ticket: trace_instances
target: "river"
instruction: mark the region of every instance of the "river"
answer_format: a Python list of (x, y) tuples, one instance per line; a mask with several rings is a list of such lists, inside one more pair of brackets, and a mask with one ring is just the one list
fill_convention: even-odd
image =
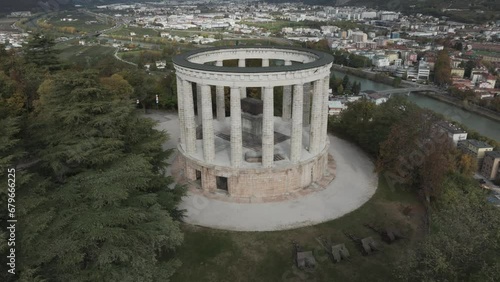
[[(467, 127), (476, 131), (481, 134), (495, 140), (500, 141), (500, 122), (495, 121), (474, 113), (466, 111), (446, 103), (421, 95), (415, 94), (411, 94), (408, 99), (421, 107), (426, 108), (441, 114), (450, 119), (461, 123)], [(392, 86), (376, 82), (348, 74), (349, 79), (351, 82), (356, 81), (361, 83), (361, 90), (373, 90), (378, 91), (392, 89)], [(338, 71), (332, 71), (336, 78), (343, 78), (345, 74)]]

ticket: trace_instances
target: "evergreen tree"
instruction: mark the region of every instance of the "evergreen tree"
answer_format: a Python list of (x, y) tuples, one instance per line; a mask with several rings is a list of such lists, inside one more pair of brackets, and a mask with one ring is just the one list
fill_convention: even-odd
[(129, 70), (121, 72), (120, 74), (134, 89), (134, 98), (138, 99), (144, 110), (145, 113), (148, 106), (151, 106), (155, 100), (155, 96), (159, 94), (157, 87), (156, 88), (157, 83), (154, 77), (147, 75), (144, 71), (135, 69), (136, 70)]
[(470, 60), (468, 61), (467, 61), (463, 67), (464, 67), (464, 77), (470, 78), (472, 71), (476, 66), (476, 63), (474, 61)]
[(26, 55), (25, 56), (26, 61), (33, 63), (37, 66), (51, 71), (60, 69), (61, 67), (60, 63), (57, 57), (57, 53), (54, 48), (55, 43), (53, 39), (47, 36), (40, 33), (35, 33), (32, 37), (28, 43), (25, 48)]
[(329, 80), (329, 88), (334, 89), (336, 89), (335, 83), (336, 81), (336, 77), (334, 73), (332, 73)]
[(361, 83), (359, 82), (354, 82), (352, 88), (352, 94), (355, 95), (359, 95), (359, 94), (361, 90)]
[(341, 85), (340, 84), (337, 88), (337, 94), (339, 95), (343, 95), (344, 93), (344, 87)]
[[(17, 219), (9, 217), (8, 209), (13, 208), (7, 204), (13, 204), (15, 209), (18, 205), (14, 202), (8, 202), (8, 194), (11, 193), (17, 194), (20, 187), (24, 187), (26, 177), (21, 177), (19, 170), (13, 172), (8, 169), (17, 169), (17, 164), (24, 155), (24, 151), (21, 140), (20, 135), (22, 124), (21, 117), (14, 116), (14, 111), (10, 111), (6, 108), (7, 104), (0, 104), (0, 179), (5, 182), (3, 189), (0, 189), (0, 202), (6, 206), (0, 210), (0, 262), (3, 266), (0, 275), (0, 280), (5, 282), (16, 281), (17, 277), (6, 271), (11, 268), (7, 266), (8, 261), (7, 256), (10, 255), (10, 248), (19, 246), (8, 245), (10, 235), (7, 230), (8, 224), (7, 219)], [(13, 173), (15, 177), (8, 177), (8, 173)], [(14, 179), (15, 182), (8, 181), (7, 179)]]
[(343, 78), (342, 83), (343, 88), (346, 89), (349, 83), (349, 78), (346, 74)]
[(165, 134), (153, 129), (154, 122), (137, 116), (129, 97), (119, 97), (102, 86), (96, 74), (88, 72), (80, 73), (64, 72), (44, 81), (40, 88), (40, 101), (32, 117), (32, 146), (38, 148), (34, 156), (40, 161), (30, 169), (35, 173), (32, 185), (28, 185), (18, 196), (23, 210), (18, 212), (25, 220), (19, 233), (21, 270), (21, 279), (27, 281), (38, 279), (49, 281), (167, 281), (179, 263), (176, 259), (159, 258), (178, 247), (183, 238), (178, 222), (183, 213), (175, 208), (185, 190), (178, 187), (170, 189), (171, 179), (164, 177), (166, 160), (170, 152), (162, 150), (162, 145), (167, 139)]

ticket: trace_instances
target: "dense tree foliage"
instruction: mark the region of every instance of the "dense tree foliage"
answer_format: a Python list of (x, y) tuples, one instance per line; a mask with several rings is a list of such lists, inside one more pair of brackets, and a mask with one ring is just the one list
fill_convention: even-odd
[(440, 199), (436, 207), (440, 209), (432, 214), (432, 224), (431, 233), (423, 239), (423, 241), (411, 247), (407, 253), (403, 256), (396, 269), (396, 275), (400, 281), (497, 281), (500, 274), (500, 236), (500, 210), (491, 205), (486, 203), (484, 192), (479, 189), (477, 182), (463, 175), (455, 174), (446, 177), (444, 182)]
[(438, 52), (437, 58), (434, 69), (434, 80), (437, 84), (442, 85), (446, 84), (450, 85), (451, 83), (451, 65), (449, 56), (447, 50), (442, 50)]
[(330, 129), (336, 133), (349, 139), (358, 144), (374, 157), (378, 157), (380, 144), (387, 139), (391, 128), (395, 123), (412, 112), (417, 110), (416, 106), (400, 96), (396, 96), (377, 107), (374, 103), (364, 99), (348, 104), (348, 108), (342, 112), (339, 118), (332, 118), (330, 125)]
[[(136, 95), (142, 95), (148, 100), (162, 84), (142, 72), (132, 73), (114, 73), (115, 69), (88, 71), (60, 69), (57, 59), (52, 58), (51, 42), (41, 36), (30, 43), (25, 54), (0, 52), (0, 160), (1, 176), (5, 176), (6, 167), (15, 167), (18, 186), (16, 193), (17, 216), (24, 220), (17, 230), (16, 277), (0, 275), (1, 281), (103, 281), (168, 281), (180, 262), (174, 258), (173, 251), (184, 240), (178, 224), (183, 213), (176, 208), (184, 192), (184, 188), (175, 186), (170, 178), (165, 176), (169, 152), (161, 148), (167, 140), (167, 135), (154, 129), (155, 123), (138, 115), (135, 109)], [(0, 212), (2, 224), (0, 249), (4, 264), (6, 248), (5, 209)], [(5, 188), (0, 194), (0, 199), (5, 200)], [(176, 90), (170, 89), (170, 96)], [(171, 81), (162, 85), (172, 85)]]
[(394, 273), (396, 281), (496, 281), (500, 272), (500, 258), (498, 254), (500, 250), (500, 210), (486, 202), (486, 195), (471, 176), (478, 169), (475, 160), (456, 151), (447, 136), (439, 133), (434, 125), (439, 117), (428, 111), (418, 108), (413, 104), (400, 97), (395, 97), (378, 106), (366, 100), (354, 102), (337, 118), (331, 118), (329, 126), (332, 131), (355, 142), (377, 159), (377, 168), (395, 188), (409, 188), (419, 194), (426, 205), (428, 234), (420, 242), (411, 245), (397, 261)]
[(461, 63), (460, 67), (463, 67), (464, 69), (464, 77), (469, 78), (470, 78), (472, 70), (476, 67), (476, 65), (475, 61), (471, 60), (470, 60), (465, 63)]
[(28, 43), (25, 48), (26, 56), (26, 60), (35, 64), (36, 66), (50, 70), (56, 70), (61, 67), (59, 62), (57, 58), (57, 51), (53, 48), (55, 44), (54, 40), (46, 35), (39, 33), (35, 33), (32, 37)]
[(393, 125), (386, 140), (381, 144), (377, 164), (377, 168), (380, 172), (384, 171), (390, 183), (395, 184), (405, 184), (411, 187), (417, 188), (426, 199), (430, 202), (430, 197), (435, 195), (437, 191), (441, 186), (445, 174), (453, 168), (454, 157), (455, 153), (452, 144), (447, 135), (436, 129), (435, 124), (441, 119), (429, 111), (419, 109), (411, 112)]
[(366, 58), (366, 57), (354, 54), (349, 53), (345, 51), (342, 51), (338, 50), (340, 51), (335, 51), (333, 54), (334, 58), (334, 62), (335, 64), (347, 66), (357, 68), (370, 67), (371, 63), (370, 59)]
[(346, 75), (341, 79), (337, 79), (333, 73), (330, 78), (329, 87), (333, 90), (333, 94), (342, 95), (346, 94), (349, 95), (359, 95), (359, 94), (361, 90), (361, 83), (357, 81), (355, 81), (351, 82), (348, 76)]
[(22, 278), (27, 279), (38, 277), (56, 281), (122, 281), (166, 281), (178, 263), (174, 261), (159, 261), (159, 256), (182, 243), (182, 235), (176, 222), (180, 214), (175, 205), (182, 194), (182, 189), (167, 189), (172, 181), (164, 176), (166, 161), (169, 153), (162, 150), (161, 146), (166, 140), (166, 135), (153, 129), (153, 122), (136, 116), (129, 96), (116, 97), (116, 93), (105, 88), (95, 74), (90, 72), (78, 73), (66, 72), (44, 81), (40, 88), (40, 100), (31, 122), (33, 137), (39, 148), (35, 154), (39, 161), (35, 167), (38, 174), (36, 183), (18, 196), (23, 210), (22, 215), (26, 223), (20, 233), (21, 255), (24, 259)]

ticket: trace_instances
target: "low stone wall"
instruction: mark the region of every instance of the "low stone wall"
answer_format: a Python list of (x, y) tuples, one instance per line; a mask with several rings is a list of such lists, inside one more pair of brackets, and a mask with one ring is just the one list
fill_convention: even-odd
[[(269, 169), (257, 168), (237, 168), (208, 165), (184, 155), (180, 150), (175, 160), (172, 169), (172, 174), (176, 182), (182, 184), (187, 184), (192, 192), (199, 193), (211, 198), (222, 199), (220, 200), (243, 203), (278, 201), (290, 199), (323, 188), (335, 178), (335, 163), (332, 157), (328, 155), (328, 143), (322, 152), (314, 157), (296, 164), (281, 164), (277, 162), (275, 167)], [(227, 192), (217, 188), (217, 177), (227, 177)]]

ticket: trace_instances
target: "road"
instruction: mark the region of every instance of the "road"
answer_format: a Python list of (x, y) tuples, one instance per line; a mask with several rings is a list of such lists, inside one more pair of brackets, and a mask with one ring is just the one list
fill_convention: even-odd
[(118, 54), (119, 48), (116, 48), (116, 50), (114, 54), (114, 57), (118, 60), (131, 65), (136, 66), (137, 66), (137, 64), (124, 60), (118, 56)]

